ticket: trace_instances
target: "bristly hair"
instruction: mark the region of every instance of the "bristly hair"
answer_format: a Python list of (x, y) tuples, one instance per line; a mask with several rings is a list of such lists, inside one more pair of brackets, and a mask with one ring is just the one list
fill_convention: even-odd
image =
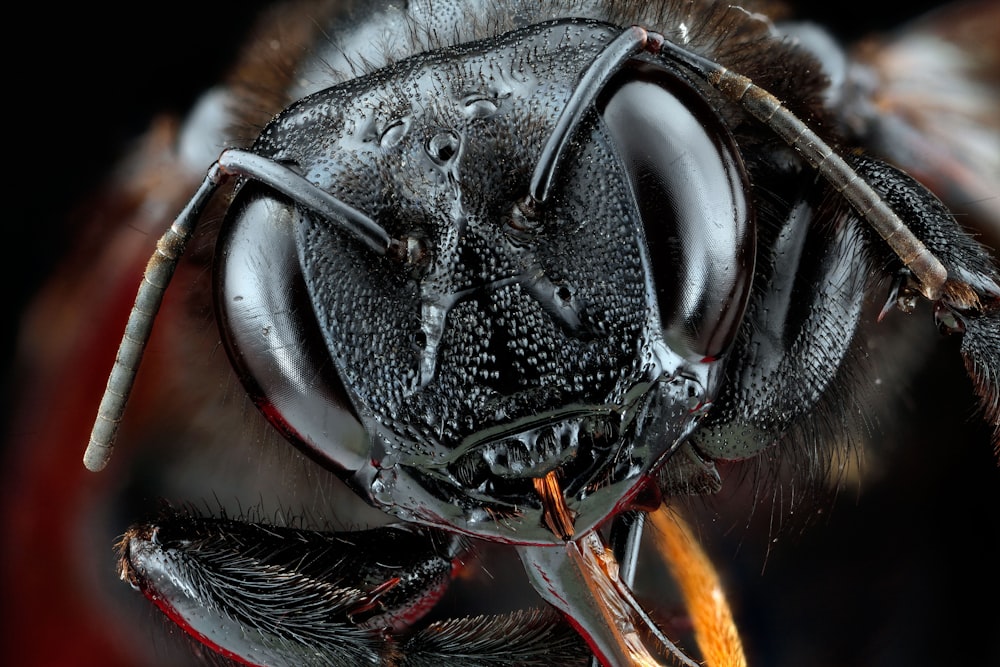
[[(367, 11), (363, 3), (326, 0), (296, 0), (263, 15), (227, 82), (236, 93), (233, 111), (239, 123), (234, 127), (237, 143), (249, 143), (272, 116), (290, 103), (289, 92), (300, 73), (296, 68), (304, 57), (323, 59), (323, 53), (337, 53), (339, 65), (328, 62), (324, 75), (327, 86), (368, 73), (420, 52), (496, 36), (544, 20), (573, 17), (598, 19), (625, 27), (636, 24), (664, 34), (666, 38), (747, 76), (783, 100), (801, 117), (810, 118), (822, 112), (819, 95), (826, 83), (821, 67), (790, 38), (779, 35), (765, 11), (773, 15), (774, 3), (752, 0), (739, 6), (711, 0), (667, 0), (614, 2), (607, 0), (559, 0), (543, 3), (526, 0), (498, 0), (471, 8), (424, 0), (409, 3), (406, 28), (378, 43), (360, 55), (347, 53), (333, 27)], [(446, 6), (451, 13), (441, 14)]]

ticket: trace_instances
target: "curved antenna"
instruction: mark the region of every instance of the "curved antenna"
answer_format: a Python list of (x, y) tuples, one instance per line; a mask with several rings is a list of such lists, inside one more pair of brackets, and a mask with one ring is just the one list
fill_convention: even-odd
[(297, 205), (339, 225), (347, 231), (353, 234), (379, 255), (385, 255), (395, 243), (385, 230), (368, 216), (341, 201), (291, 169), (277, 162), (248, 151), (231, 149), (222, 153), (217, 163), (229, 173), (253, 179), (288, 197)]
[(541, 203), (546, 200), (555, 170), (584, 114), (611, 77), (630, 59), (643, 52), (646, 44), (646, 32), (641, 29), (630, 29), (621, 34), (605, 47), (584, 72), (561, 113), (551, 134), (543, 147), (531, 180), (529, 194), (532, 203)]
[(162, 303), (165, 291), (202, 213), (217, 190), (233, 176), (248, 178), (262, 183), (288, 197), (299, 206), (338, 224), (381, 256), (391, 251), (396, 255), (403, 254), (402, 243), (391, 238), (387, 232), (369, 217), (344, 203), (285, 166), (248, 151), (227, 148), (209, 169), (202, 183), (157, 244), (155, 252), (147, 264), (99, 409), (83, 461), (88, 470), (99, 471), (106, 466), (112, 454), (114, 441), (157, 313)]
[(638, 30), (646, 33), (645, 51), (684, 65), (764, 124), (793, 148), (829, 182), (881, 236), (919, 282), (921, 293), (933, 302), (940, 298), (948, 275), (944, 266), (913, 233), (877, 192), (842, 158), (774, 95), (753, 83), (750, 79), (706, 58), (690, 52), (666, 40), (662, 35), (633, 26), (632, 31)]
[(105, 391), (83, 460), (85, 466), (92, 471), (99, 471), (107, 465), (113, 449), (113, 443), (151, 331), (153, 322), (162, 302), (163, 296), (186, 245), (192, 235), (198, 219), (212, 196), (229, 177), (216, 162), (211, 167), (201, 185), (164, 235), (157, 241), (156, 248), (145, 269)]
[(528, 198), (520, 205), (526, 213), (531, 213), (547, 198), (554, 174), (582, 117), (607, 81), (628, 60), (642, 53), (648, 53), (684, 66), (751, 114), (791, 146), (833, 186), (881, 236), (919, 282), (921, 293), (932, 301), (939, 299), (948, 276), (944, 266), (909, 229), (878, 193), (850, 165), (772, 94), (753, 83), (750, 79), (668, 41), (664, 36), (633, 25), (609, 43), (597, 56), (582, 76), (557, 121), (552, 133), (544, 145), (532, 177)]

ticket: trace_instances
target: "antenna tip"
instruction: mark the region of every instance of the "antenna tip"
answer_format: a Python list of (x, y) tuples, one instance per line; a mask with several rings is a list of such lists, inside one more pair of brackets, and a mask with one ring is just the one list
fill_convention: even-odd
[(110, 459), (112, 450), (111, 446), (101, 445), (92, 441), (86, 449), (83, 459), (84, 466), (89, 470), (93, 472), (99, 472), (105, 468)]

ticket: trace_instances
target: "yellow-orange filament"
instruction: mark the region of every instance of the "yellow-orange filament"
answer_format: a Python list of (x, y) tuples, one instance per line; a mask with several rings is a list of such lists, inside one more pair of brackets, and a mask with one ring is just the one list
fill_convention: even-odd
[(746, 660), (741, 641), (717, 573), (688, 527), (679, 515), (669, 513), (664, 506), (649, 515), (654, 525), (653, 535), (659, 550), (664, 555), (685, 600), (695, 631), (695, 637), (707, 667), (746, 667)]
[(547, 527), (559, 538), (567, 541), (573, 537), (575, 531), (573, 515), (566, 504), (554, 469), (542, 478), (533, 479), (534, 486), (542, 502), (543, 512), (543, 519)]

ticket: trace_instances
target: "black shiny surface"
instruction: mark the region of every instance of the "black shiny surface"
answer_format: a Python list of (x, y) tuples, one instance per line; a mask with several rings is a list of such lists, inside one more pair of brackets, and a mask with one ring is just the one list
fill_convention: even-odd
[(622, 156), (632, 188), (641, 211), (667, 344), (684, 356), (699, 359), (717, 359), (730, 347), (741, 323), (753, 277), (756, 233), (750, 199), (750, 187), (740, 152), (728, 128), (691, 84), (660, 68), (628, 66), (609, 83), (599, 108)]
[[(725, 543), (716, 550), (717, 563), (729, 569), (741, 588), (742, 627), (758, 664), (780, 664), (937, 665), (962, 660), (986, 665), (997, 653), (981, 640), (995, 627), (995, 614), (965, 613), (981, 600), (995, 599), (996, 579), (982, 576), (994, 565), (996, 469), (987, 431), (972, 418), (951, 421), (950, 416), (967, 416), (972, 398), (966, 377), (952, 368), (951, 348), (931, 355), (908, 338), (892, 345), (941, 363), (908, 385), (899, 428), (888, 428), (902, 461), (887, 475), (870, 479), (857, 494), (851, 488), (820, 508), (833, 518), (791, 537), (783, 532), (776, 543), (758, 492), (724, 499), (732, 503), (731, 512), (707, 512), (705, 534), (726, 533)], [(237, 41), (231, 8), (196, 7), (182, 1), (147, 30), (106, 33), (119, 23), (95, 7), (59, 9), (64, 20), (52, 22), (50, 7), (28, 6), (29, 14), (45, 13), (44, 25), (56, 34), (51, 41), (72, 71), (100, 71), (102, 76), (69, 76), (56, 88), (31, 65), (12, 73), (19, 85), (24, 79), (46, 128), (64, 127), (66, 98), (112, 101), (74, 106), (74, 126), (93, 130), (72, 136), (73, 177), (53, 183), (37, 174), (50, 174), (54, 154), (62, 155), (68, 142), (65, 132), (15, 132), (16, 153), (30, 165), (13, 177), (32, 197), (19, 198), (20, 219), (47, 220), (48, 224), (19, 225), (14, 236), (31, 259), (13, 288), (21, 302), (43, 269), (55, 263), (59, 248), (73, 247), (67, 238), (59, 240), (64, 203), (94, 183), (122, 137), (144, 125), (149, 112), (183, 106), (186, 91), (216, 79), (218, 59), (233, 55)], [(4, 608), (6, 654), (20, 665), (48, 665), (57, 643), (49, 641), (55, 632), (81, 664), (180, 664), (180, 656), (171, 660), (159, 619), (135, 607), (120, 615), (121, 600), (110, 602), (85, 585), (66, 586), (33, 547), (30, 568), (18, 568), (15, 578), (33, 581), (42, 567), (48, 587), (36, 587), (31, 599), (14, 596)], [(104, 576), (110, 568), (108, 545), (143, 502), (151, 502), (159, 486), (131, 487), (132, 496), (115, 495), (130, 470), (122, 466), (108, 472), (96, 505), (82, 502), (65, 483), (52, 502), (18, 506), (16, 527), (43, 515), (46, 528), (129, 504), (97, 531), (88, 521), (72, 541), (60, 541), (59, 553), (70, 554), (77, 584), (94, 580), (86, 547), (90, 544)], [(846, 39), (894, 26), (926, 4), (899, 7), (850, 4), (809, 5), (809, 15), (842, 28)], [(14, 491), (42, 483), (42, 474), (12, 464), (7, 487)], [(18, 425), (15, 431), (33, 448), (41, 447), (38, 428)], [(6, 534), (9, 555), (23, 552), (25, 536), (14, 529)], [(65, 418), (70, 408), (56, 390), (59, 408), (45, 410), (46, 420)], [(57, 609), (72, 609), (82, 598), (89, 612), (59, 619)], [(752, 507), (756, 507), (755, 531), (743, 528)], [(28, 414), (27, 406), (9, 400), (11, 411)], [(209, 45), (206, 49), (180, 49), (180, 42)], [(21, 385), (10, 385), (9, 396), (22, 396)], [(183, 414), (161, 404), (170, 420)], [(113, 575), (99, 584), (116, 591)], [(156, 631), (135, 626), (150, 620)], [(127, 96), (122, 94), (122, 81), (129, 81)], [(84, 529), (90, 533), (85, 544), (79, 538)], [(915, 635), (936, 640), (914, 642)], [(142, 58), (122, 57), (142, 51)], [(9, 451), (24, 443), (10, 442)]]
[[(293, 103), (265, 129), (253, 150), (287, 164), (386, 229), (391, 237), (420, 239), (428, 258), (412, 268), (376, 254), (334, 224), (262, 200), (231, 215), (220, 253), (222, 314), (230, 351), (269, 418), (313, 452), (320, 452), (376, 505), (402, 518), (511, 542), (551, 542), (530, 480), (559, 468), (581, 533), (603, 521), (642, 478), (694, 426), (694, 408), (711, 400), (710, 364), (731, 338), (745, 297), (747, 273), (726, 270), (732, 262), (752, 262), (752, 238), (737, 159), (723, 139), (703, 136), (699, 149), (714, 170), (701, 186), (732, 194), (709, 226), (729, 233), (717, 276), (697, 276), (700, 283), (722, 282), (717, 292), (706, 293), (687, 283), (707, 266), (705, 242), (684, 261), (680, 280), (694, 292), (691, 307), (652, 296), (656, 282), (634, 198), (615, 151), (620, 149), (592, 119), (580, 131), (571, 159), (559, 168), (551, 198), (532, 222), (514, 219), (539, 150), (571, 92), (576, 73), (620, 30), (594, 22), (566, 21), (526, 29), (440, 53), (422, 55)], [(341, 447), (341, 432), (316, 426), (332, 417), (339, 386), (319, 385), (317, 394), (300, 375), (305, 362), (319, 369), (336, 369), (351, 404), (374, 441), (368, 450), (354, 438)], [(317, 350), (288, 363), (289, 342), (302, 338), (325, 340), (329, 361)], [(707, 197), (684, 179), (675, 188), (700, 192), (692, 203), (683, 205), (680, 225), (697, 230), (693, 218)], [(316, 321), (306, 317), (290, 296), (300, 276)], [(273, 207), (287, 232), (270, 231), (260, 208)], [(671, 347), (671, 337), (692, 339), (691, 328), (704, 328), (703, 340), (685, 342), (679, 356)], [(411, 90), (413, 102), (394, 100), (398, 89)], [(273, 326), (271, 312), (296, 319)], [(302, 398), (300, 407), (282, 397), (290, 392)], [(252, 255), (229, 249), (234, 238)], [(275, 271), (290, 282), (269, 284)], [(684, 324), (663, 326), (666, 316)]]

